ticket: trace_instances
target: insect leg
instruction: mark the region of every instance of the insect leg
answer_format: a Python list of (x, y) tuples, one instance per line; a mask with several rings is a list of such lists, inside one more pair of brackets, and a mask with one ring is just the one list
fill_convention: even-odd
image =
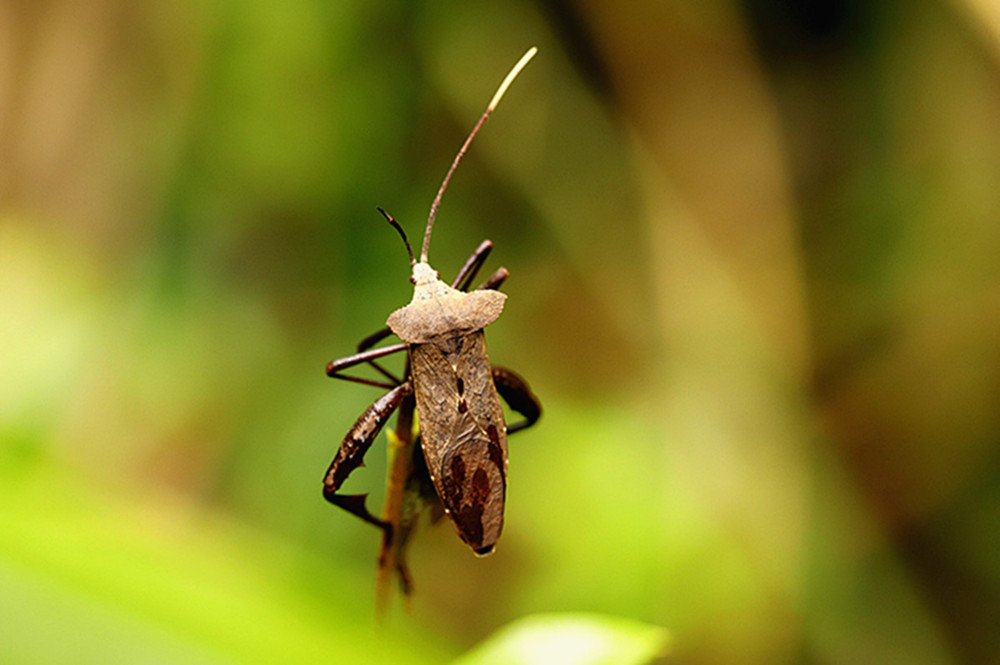
[(524, 420), (507, 427), (508, 434), (530, 427), (538, 420), (541, 414), (541, 404), (530, 388), (525, 380), (512, 370), (497, 366), (492, 366), (492, 375), (497, 392), (513, 410), (525, 417)]
[(340, 495), (336, 493), (348, 476), (362, 463), (365, 454), (389, 417), (411, 391), (411, 386), (409, 382), (397, 386), (374, 402), (356, 421), (343, 440), (324, 478), (324, 496), (327, 500), (364, 520), (381, 528), (390, 537), (391, 524), (377, 518), (368, 511), (365, 504), (366, 494), (350, 495)]
[(487, 258), (493, 247), (493, 243), (489, 239), (482, 241), (460, 270), (451, 285), (454, 288), (463, 291), (467, 291), (472, 281)]
[(509, 272), (506, 268), (502, 267), (496, 271), (481, 285), (476, 290), (498, 290), (501, 285), (509, 276)]
[[(368, 385), (386, 388), (395, 388), (403, 382), (384, 370), (384, 374), (390, 379), (391, 383), (376, 381), (360, 377), (350, 376), (340, 373), (344, 370), (362, 363), (369, 363), (378, 358), (405, 350), (408, 346), (405, 342), (385, 347), (363, 351), (349, 356), (332, 361), (326, 366), (326, 374), (332, 378), (338, 378)], [(376, 364), (376, 368), (380, 369)]]
[[(360, 353), (372, 347), (380, 341), (393, 334), (390, 328), (385, 327), (362, 340), (358, 345), (356, 351)], [(395, 383), (396, 385), (403, 381), (397, 378), (374, 360), (367, 360), (368, 364)]]
[[(490, 240), (484, 240), (473, 253), (460, 270), (451, 286), (462, 291), (468, 291), (472, 282), (494, 246)], [(501, 267), (476, 290), (497, 290), (509, 275), (509, 271), (505, 268)]]
[(390, 328), (386, 327), (363, 339), (358, 345), (356, 351), (359, 353), (372, 347), (384, 338), (390, 336), (392, 333)]

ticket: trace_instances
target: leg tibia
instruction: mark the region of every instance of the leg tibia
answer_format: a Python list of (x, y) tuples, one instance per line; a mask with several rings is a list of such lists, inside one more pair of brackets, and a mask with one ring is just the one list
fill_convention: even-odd
[(326, 499), (362, 519), (385, 529), (387, 525), (369, 512), (365, 506), (365, 495), (340, 495), (336, 493), (347, 478), (362, 463), (365, 454), (384, 425), (403, 399), (412, 390), (408, 382), (394, 388), (377, 400), (361, 415), (348, 432), (341, 445), (324, 478), (324, 495)]
[(507, 430), (508, 434), (512, 433), (531, 426), (540, 418), (541, 412), (540, 402), (532, 392), (526, 381), (516, 373), (511, 370), (497, 366), (492, 366), (492, 376), (498, 393), (509, 406), (516, 412), (524, 416), (525, 420), (508, 426)]

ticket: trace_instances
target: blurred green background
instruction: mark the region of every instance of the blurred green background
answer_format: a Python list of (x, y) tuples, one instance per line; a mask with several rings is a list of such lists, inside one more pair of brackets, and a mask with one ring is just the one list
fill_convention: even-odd
[[(1000, 6), (988, 0), (531, 2), (488, 3), (333, 1), (132, 3), (122, 0), (6, 2), (0, 9), (0, 663), (441, 663), (458, 656), (511, 622), (538, 612), (586, 612), (667, 627), (676, 663), (1000, 663)], [(547, 409), (539, 426), (511, 439), (507, 527), (494, 557), (475, 559), (446, 524), (420, 534), (410, 552), (416, 590), (409, 613), (397, 606), (380, 632), (372, 621), (377, 531), (322, 501), (320, 480), (347, 428), (380, 391), (325, 378), (324, 363), (347, 353), (411, 295), (404, 247), (374, 209), (383, 205), (417, 238), (447, 165), (509, 67), (533, 43), (541, 49), (479, 136), (446, 194), (431, 248), (431, 263), (449, 278), (484, 236), (497, 244), (486, 270), (509, 267), (507, 311), (487, 332), (492, 359), (526, 376)], [(386, 459), (383, 436), (347, 488), (381, 498)]]

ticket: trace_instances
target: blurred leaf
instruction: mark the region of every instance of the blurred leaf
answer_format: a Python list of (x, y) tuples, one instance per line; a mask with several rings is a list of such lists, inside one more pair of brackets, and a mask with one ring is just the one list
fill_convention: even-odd
[(448, 658), (448, 649), (399, 620), (390, 632), (375, 634), (370, 572), (331, 566), (326, 558), (313, 556), (282, 539), (242, 524), (228, 515), (199, 508), (168, 493), (107, 492), (61, 466), (42, 462), (8, 475), (0, 490), (0, 663), (299, 663), (320, 661), (333, 654), (338, 662), (433, 663)]
[(474, 649), (455, 661), (455, 665), (523, 665), (559, 663), (563, 665), (640, 665), (653, 662), (665, 655), (669, 636), (664, 628), (629, 619), (593, 614), (541, 614), (526, 617), (508, 625)]
[[(709, 664), (994, 662), (1000, 650), (1000, 559), (996, 534), (1000, 522), (1000, 224), (1000, 14), (991, 2), (779, 3), (775, 2), (497, 3), (488, 7), (439, 2), (136, 3), (0, 2), (0, 350), (0, 663), (446, 662), (516, 618), (573, 609), (670, 625), (673, 660)], [(345, 431), (378, 391), (329, 381), (321, 371), (411, 297), (402, 245), (373, 209), (381, 203), (416, 236), (446, 167), (510, 64), (532, 43), (541, 50), (475, 144), (448, 192), (433, 247), (434, 266), (450, 277), (481, 237), (496, 242), (487, 273), (503, 262), (512, 272), (503, 322), (489, 330), (491, 360), (524, 373), (545, 405), (544, 421), (511, 443), (510, 493), (503, 547), (486, 562), (471, 556), (447, 524), (421, 532), (412, 549), (416, 610), (376, 640), (370, 626), (378, 532), (323, 502), (317, 485)], [(515, 624), (465, 659), (499, 659), (524, 642), (542, 649), (562, 633), (596, 639), (616, 620), (591, 618), (577, 631), (556, 615), (519, 638)], [(386, 456), (380, 440), (348, 488), (381, 499)]]

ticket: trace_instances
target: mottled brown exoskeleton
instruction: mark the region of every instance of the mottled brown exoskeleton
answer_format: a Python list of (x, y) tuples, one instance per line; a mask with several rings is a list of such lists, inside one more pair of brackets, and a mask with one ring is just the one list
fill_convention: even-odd
[[(476, 290), (467, 291), (493, 246), (487, 239), (473, 253), (450, 286), (444, 283), (428, 262), (427, 254), (434, 218), (450, 178), (472, 140), (518, 72), (536, 52), (532, 48), (507, 77), (457, 155), (432, 204), (419, 261), (415, 259), (404, 231), (390, 215), (378, 209), (401, 235), (409, 253), (414, 287), (413, 301), (389, 315), (386, 328), (361, 341), (356, 354), (330, 362), (325, 370), (329, 376), (390, 389), (362, 414), (345, 436), (324, 480), (324, 496), (332, 503), (383, 529), (383, 558), (396, 529), (404, 540), (413, 526), (408, 518), (380, 519), (368, 511), (364, 495), (337, 494), (349, 474), (362, 463), (364, 455), (393, 412), (413, 399), (419, 419), (419, 439), (423, 464), (412, 464), (405, 486), (425, 486), (420, 495), (435, 494), (459, 535), (477, 555), (491, 554), (502, 531), (507, 481), (507, 434), (534, 424), (542, 408), (524, 380), (514, 372), (489, 364), (483, 329), (499, 317), (507, 296), (497, 290), (509, 273), (502, 267)], [(403, 376), (398, 378), (375, 361), (381, 357), (403, 351), (409, 352)], [(344, 370), (364, 363), (373, 366), (385, 379), (375, 380), (342, 374)], [(525, 419), (508, 427), (505, 423), (500, 397)], [(372, 346), (394, 333), (402, 342), (376, 349)], [(404, 562), (395, 562), (406, 590), (410, 587)], [(424, 472), (430, 483), (420, 481)]]

